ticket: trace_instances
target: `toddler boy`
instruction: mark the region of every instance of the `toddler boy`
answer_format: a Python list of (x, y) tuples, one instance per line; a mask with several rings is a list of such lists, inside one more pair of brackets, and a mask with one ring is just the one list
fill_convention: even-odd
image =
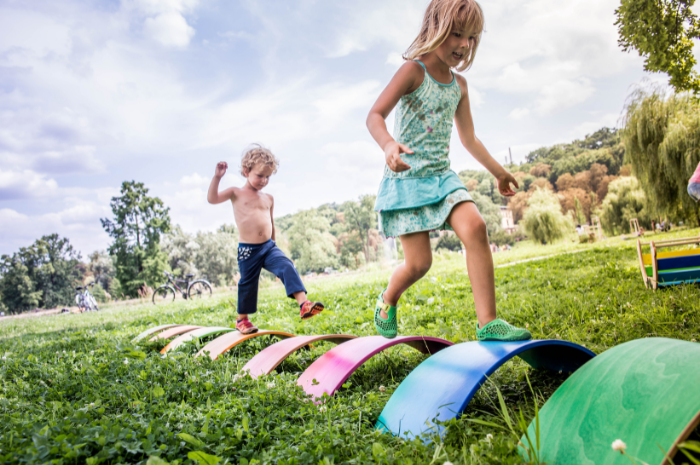
[(279, 161), (269, 150), (259, 145), (255, 145), (244, 154), (241, 163), (241, 173), (247, 180), (242, 188), (233, 187), (219, 193), (219, 181), (225, 174), (228, 167), (226, 162), (219, 162), (209, 188), (207, 200), (211, 204), (218, 204), (228, 200), (232, 201), (235, 221), (239, 231), (238, 263), (241, 276), (238, 286), (238, 318), (235, 327), (243, 334), (255, 333), (259, 330), (249, 320), (248, 315), (256, 312), (259, 277), (263, 268), (277, 276), (284, 284), (288, 297), (293, 298), (299, 303), (301, 319), (307, 319), (321, 312), (324, 308), (323, 303), (307, 301), (306, 290), (292, 262), (274, 243), (275, 233), (273, 215), (274, 200), (272, 196), (262, 192), (272, 174), (276, 173)]

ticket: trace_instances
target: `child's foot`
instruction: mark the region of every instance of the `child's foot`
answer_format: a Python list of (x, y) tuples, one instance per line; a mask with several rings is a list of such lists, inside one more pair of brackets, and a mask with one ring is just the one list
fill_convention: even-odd
[[(397, 336), (397, 317), (396, 315), (397, 311), (396, 307), (384, 303), (383, 296), (384, 290), (378, 297), (375, 309), (374, 320), (375, 328), (380, 335), (386, 338), (393, 338)], [(387, 316), (387, 318), (383, 318), (381, 314), (382, 309)]]
[(300, 315), (301, 319), (307, 319), (312, 317), (320, 313), (324, 310), (324, 305), (320, 302), (312, 302), (307, 300), (302, 304), (300, 306)]
[(532, 339), (531, 333), (526, 329), (516, 327), (500, 319), (495, 319), (484, 326), (483, 328), (479, 328), (479, 322), (476, 323), (476, 329), (477, 339), (480, 341), (522, 341)]
[(236, 324), (236, 328), (240, 333), (245, 335), (255, 333), (258, 331), (258, 328), (251, 323), (248, 318), (244, 318), (246, 319), (241, 319), (237, 320)]

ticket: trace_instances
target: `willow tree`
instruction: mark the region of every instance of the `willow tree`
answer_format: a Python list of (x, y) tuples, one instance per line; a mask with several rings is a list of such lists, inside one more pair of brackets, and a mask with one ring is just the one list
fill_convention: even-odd
[(668, 94), (661, 89), (657, 88), (649, 90), (638, 89), (631, 95), (625, 110), (623, 136), (626, 153), (632, 167), (632, 172), (639, 181), (646, 197), (648, 209), (651, 215), (667, 216), (674, 220), (694, 220), (700, 225), (700, 212), (697, 205), (687, 193), (687, 184), (700, 160), (700, 103), (687, 93), (677, 94)]

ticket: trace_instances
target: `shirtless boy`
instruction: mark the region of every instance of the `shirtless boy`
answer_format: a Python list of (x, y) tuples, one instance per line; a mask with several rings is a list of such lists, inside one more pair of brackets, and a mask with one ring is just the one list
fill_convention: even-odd
[(295, 299), (300, 307), (300, 315), (302, 319), (307, 319), (321, 312), (324, 308), (323, 303), (307, 301), (307, 295), (298, 273), (293, 264), (275, 244), (275, 233), (273, 215), (274, 200), (272, 196), (262, 192), (272, 174), (276, 173), (279, 161), (269, 150), (256, 144), (244, 154), (241, 163), (241, 173), (247, 180), (242, 188), (233, 187), (219, 192), (219, 182), (226, 172), (228, 167), (226, 162), (219, 162), (209, 188), (207, 200), (211, 204), (218, 204), (228, 200), (232, 201), (235, 220), (239, 233), (238, 261), (241, 278), (238, 284), (238, 317), (235, 328), (244, 334), (256, 333), (258, 329), (249, 320), (249, 315), (256, 312), (259, 277), (263, 268), (277, 276), (284, 284), (288, 297)]

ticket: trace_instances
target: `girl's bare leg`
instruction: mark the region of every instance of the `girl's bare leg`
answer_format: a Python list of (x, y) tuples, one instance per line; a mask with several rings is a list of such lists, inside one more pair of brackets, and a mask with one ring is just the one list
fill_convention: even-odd
[(497, 318), (496, 307), (494, 269), (486, 225), (477, 208), (473, 202), (462, 202), (455, 206), (446, 222), (451, 226), (466, 248), (466, 258), (468, 275), (471, 283), (477, 317), (480, 328)]
[[(416, 282), (426, 274), (430, 268), (432, 263), (432, 254), (428, 232), (420, 232), (400, 236), (405, 258), (404, 263), (398, 266), (392, 274), (387, 288), (384, 293), (384, 302), (392, 306), (396, 306), (401, 296), (410, 286)], [(381, 318), (388, 318), (388, 316), (382, 309), (381, 314)]]

